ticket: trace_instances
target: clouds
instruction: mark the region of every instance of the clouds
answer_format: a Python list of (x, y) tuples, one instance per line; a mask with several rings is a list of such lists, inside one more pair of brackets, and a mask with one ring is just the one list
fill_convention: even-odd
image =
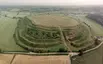
[(30, 5), (39, 5), (37, 4), (42, 5), (46, 5), (44, 4), (49, 5), (100, 5), (98, 4), (103, 5), (103, 0), (0, 0), (0, 4), (5, 4), (3, 5), (8, 4), (22, 4), (27, 5), (25, 4)]

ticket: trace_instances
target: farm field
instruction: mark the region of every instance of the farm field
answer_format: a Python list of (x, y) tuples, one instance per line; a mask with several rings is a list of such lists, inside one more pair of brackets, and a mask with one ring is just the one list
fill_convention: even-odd
[(58, 56), (36, 56), (22, 55), (16, 55), (16, 56), (13, 62), (11, 63), (14, 64), (69, 64), (70, 60), (68, 56), (62, 56), (64, 55)]
[(11, 18), (16, 17), (21, 17), (30, 16), (30, 12), (26, 12), (14, 11), (1, 11), (1, 16), (6, 16)]
[(91, 28), (94, 35), (95, 36), (103, 36), (103, 27), (94, 21), (90, 19), (85, 17), (81, 17), (81, 20), (85, 22), (89, 25), (90, 25)]
[(72, 64), (103, 64), (103, 45), (101, 46), (97, 49), (95, 50), (82, 55), (83, 56), (76, 56), (72, 57), (71, 61), (72, 59)]
[(23, 49), (17, 45), (16, 44), (13, 38), (13, 35), (17, 24), (17, 20), (15, 19), (10, 18), (2, 16), (0, 18), (0, 50), (3, 51), (24, 51), (24, 49)]
[[(70, 50), (76, 51), (81, 50), (79, 49), (85, 48), (91, 45), (93, 45), (93, 42), (91, 37), (91, 33), (87, 27), (88, 26), (83, 24), (85, 23), (79, 23), (78, 20), (73, 19), (72, 17), (60, 15), (54, 15), (51, 14), (47, 15), (38, 15), (30, 17), (27, 17), (21, 18), (16, 29), (17, 30), (14, 35), (15, 35), (15, 41), (17, 41), (17, 44), (27, 50), (29, 49), (30, 50), (34, 52), (38, 52), (37, 49), (41, 51), (42, 52), (59, 52), (60, 48), (64, 49), (65, 53), (67, 50), (67, 47), (69, 47), (72, 49)], [(73, 45), (72, 46), (70, 42), (66, 40), (67, 38), (71, 34), (74, 39), (71, 41)], [(64, 43), (62, 39), (61, 38), (60, 30), (63, 34), (64, 40), (65, 40), (67, 41), (65, 42)], [(54, 35), (52, 34), (57, 31), (59, 31)], [(59, 28), (59, 27), (62, 29), (61, 31)], [(55, 37), (57, 38), (52, 38)], [(57, 34), (59, 35), (56, 35)], [(65, 44), (67, 45), (64, 45)], [(66, 48), (66, 51), (65, 50)]]
[(10, 64), (14, 55), (15, 54), (0, 54), (0, 64)]
[[(87, 15), (92, 12), (85, 12), (79, 9), (75, 9), (75, 7), (71, 8), (64, 8), (55, 7), (57, 8), (49, 7), (22, 7), (18, 6), (20, 7), (9, 8), (9, 7), (0, 9), (0, 54), (0, 64), (102, 64), (103, 58), (103, 45), (102, 45), (98, 48), (92, 51), (90, 49), (94, 48), (100, 44), (101, 44), (103, 36), (103, 26), (102, 26), (94, 21), (88, 18)], [(90, 50), (90, 52), (84, 53), (84, 51), (88, 51), (86, 50)]]
[[(102, 52), (103, 48), (103, 45), (102, 45), (97, 49), (92, 51), (82, 55), (83, 56), (76, 56), (72, 58), (72, 64), (102, 64), (103, 62), (103, 50)], [(92, 30), (92, 34), (95, 36), (103, 36), (103, 27), (99, 24), (92, 20), (86, 17), (81, 16), (81, 17), (78, 18), (82, 19), (80, 20), (86, 23), (90, 26)]]
[(65, 55), (62, 55), (58, 56), (60, 55), (56, 56), (55, 55), (53, 56), (42, 56), (28, 55), (14, 54), (0, 54), (0, 64), (69, 64), (70, 63), (70, 59), (69, 56)]
[(16, 14), (16, 17), (23, 17), (31, 15), (30, 14), (30, 12), (19, 12), (17, 16)]
[(18, 12), (9, 12), (6, 14), (8, 17), (12, 17), (10, 18), (16, 17)]
[[(66, 43), (68, 46), (69, 48), (70, 46), (73, 51), (77, 51), (82, 48), (87, 47), (88, 45), (88, 42), (92, 41), (91, 40), (90, 36), (91, 34), (92, 33), (88, 32), (89, 30), (84, 26), (82, 26), (83, 24), (80, 25), (79, 22), (71, 17), (60, 14), (53, 14), (45, 15), (39, 14), (32, 16), (32, 19), (31, 16), (29, 16), (29, 11), (28, 13), (26, 12), (20, 12), (17, 16), (17, 12), (12, 12), (14, 13), (5, 11), (3, 12), (2, 13), (0, 20), (0, 35), (2, 36), (0, 36), (2, 39), (0, 41), (1, 46), (0, 47), (1, 51), (23, 51), (21, 52), (26, 51), (23, 48), (16, 44), (17, 43), (13, 38), (13, 34), (14, 36), (15, 29), (17, 26), (18, 19), (11, 18), (14, 17), (21, 17), (23, 18), (25, 16), (29, 17), (31, 20), (33, 20), (32, 23), (34, 20), (34, 24), (36, 23), (37, 25), (50, 26), (54, 26), (58, 28), (59, 26), (64, 27), (69, 26), (70, 28), (68, 29), (72, 31), (70, 32), (74, 31), (72, 32), (75, 33), (77, 37), (77, 39), (73, 41), (72, 41), (74, 45), (75, 46), (71, 46), (70, 42), (66, 42)], [(63, 48), (67, 50), (67, 45), (66, 47), (63, 43), (59, 43), (59, 41), (62, 41), (60, 40), (59, 39), (58, 43), (54, 42), (52, 42), (53, 44), (51, 45), (51, 42), (49, 45), (51, 46), (50, 48), (47, 44), (49, 42), (41, 42), (44, 43), (46, 44), (40, 44), (42, 43), (40, 42), (39, 41), (34, 43), (34, 41), (33, 43), (34, 39), (33, 38), (29, 38), (30, 36), (28, 38), (27, 34), (26, 36), (27, 37), (23, 38), (27, 40), (24, 40), (27, 46), (26, 46), (28, 49), (29, 45), (33, 47), (31, 48), (34, 49), (35, 43), (37, 43), (35, 44), (39, 46), (35, 47), (37, 50), (37, 48), (39, 49), (43, 48), (44, 49), (48, 49), (46, 50), (48, 53), (48, 50), (51, 52), (55, 52), (59, 50), (61, 48)], [(20, 27), (25, 26), (27, 26), (23, 24), (27, 24), (26, 21), (29, 19), (24, 18), (24, 20), (23, 21), (21, 20), (22, 22), (25, 21), (23, 22), (25, 23), (21, 23), (22, 26)], [(90, 25), (94, 27), (95, 25), (91, 23), (92, 24)], [(27, 42), (30, 42), (34, 44), (32, 45), (29, 43)], [(40, 29), (38, 29), (42, 31), (41, 32), (45, 30)], [(31, 28), (32, 24), (29, 25)], [(24, 44), (20, 43), (21, 44), (24, 46)], [(5, 14), (7, 15), (5, 18)], [(100, 27), (99, 25), (96, 26)], [(101, 30), (100, 28), (98, 31)], [(88, 21), (87, 21), (88, 23), (90, 22)], [(91, 43), (89, 44), (90, 46), (91, 44)], [(47, 20), (45, 19), (48, 18)], [(54, 22), (56, 21), (57, 23)], [(21, 30), (23, 29), (22, 27)], [(23, 37), (25, 34), (24, 32), (24, 34)], [(33, 40), (31, 41), (28, 40)], [(4, 17), (3, 15), (4, 13)], [(29, 24), (29, 22), (27, 23)], [(46, 29), (45, 31), (47, 31)], [(50, 32), (49, 30), (48, 32)], [(85, 44), (86, 42), (87, 44)], [(84, 46), (82, 46), (83, 44)], [(48, 22), (49, 21), (51, 22)], [(63, 21), (65, 22), (62, 22)], [(69, 32), (68, 33), (69, 35)], [(81, 33), (82, 32), (84, 33)], [(23, 43), (23, 40), (22, 41)], [(79, 47), (80, 45), (80, 48)], [(46, 47), (48, 48), (45, 48)]]
[[(103, 64), (103, 45), (102, 45), (99, 47), (99, 44), (102, 44), (103, 35), (103, 26), (102, 19), (100, 19), (94, 16), (94, 18), (97, 20), (91, 20), (91, 18), (88, 18), (88, 15), (93, 13), (93, 14), (97, 13), (103, 15), (102, 9), (98, 9), (101, 7), (97, 7), (93, 9), (89, 7), (75, 7), (69, 6), (71, 7), (65, 6), (59, 6), (34, 6), (23, 6), (19, 5), (21, 6), (3, 6), (0, 7), (0, 64)], [(98, 48), (96, 49), (95, 49), (97, 45)], [(98, 19), (99, 21), (99, 22), (97, 21)], [(92, 52), (91, 50), (92, 48)], [(89, 49), (89, 53), (88, 51)]]

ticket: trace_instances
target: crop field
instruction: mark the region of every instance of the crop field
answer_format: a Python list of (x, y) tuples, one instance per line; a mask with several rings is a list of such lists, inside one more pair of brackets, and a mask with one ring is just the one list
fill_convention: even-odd
[(14, 54), (0, 54), (0, 64), (69, 64), (70, 63), (70, 59), (69, 56), (65, 55), (57, 56), (53, 55), (55, 56), (42, 56), (28, 55)]
[[(103, 45), (101, 46), (97, 49), (82, 55), (83, 56), (76, 56), (72, 58), (72, 64), (103, 64)], [(89, 25), (91, 27), (92, 33), (94, 36), (103, 36), (103, 27), (94, 21), (90, 19), (86, 18), (88, 17), (83, 17), (82, 15), (81, 20), (83, 21)]]
[[(28, 49), (37, 50), (39, 49), (41, 50), (42, 49), (46, 50), (47, 53), (49, 51), (49, 52), (56, 52), (61, 49), (60, 48), (62, 48), (67, 51), (67, 47), (63, 43), (61, 39), (61, 37), (60, 38), (61, 34), (59, 33), (60, 30), (58, 29), (58, 27), (64, 27), (63, 29), (65, 28), (65, 29), (67, 29), (68, 31), (67, 31), (68, 33), (67, 33), (67, 36), (68, 36), (68, 34), (72, 34), (70, 32), (72, 32), (72, 30), (75, 35), (72, 35), (72, 37), (76, 36), (73, 41), (72, 41), (73, 47), (72, 47), (70, 42), (66, 42), (66, 44), (68, 45), (68, 47), (71, 47), (73, 51), (78, 51), (79, 49), (84, 48), (85, 45), (89, 46), (87, 44), (88, 44), (88, 42), (89, 42), (93, 39), (91, 39), (91, 33), (89, 32), (89, 29), (88, 30), (86, 26), (82, 26), (83, 24), (81, 25), (81, 24), (79, 24), (78, 20), (75, 19), (67, 15), (63, 15), (63, 14), (38, 13), (38, 14), (37, 13), (34, 14), (34, 13), (30, 16), (30, 12), (22, 12), (22, 11), (18, 11), (19, 10), (15, 11), (15, 9), (13, 11), (11, 10), (11, 11), (3, 11), (1, 12), (1, 17), (0, 17), (0, 35), (1, 35), (0, 37), (3, 38), (0, 41), (1, 46), (0, 46), (0, 50), (2, 50), (2, 51), (26, 51), (22, 48), (22, 46), (20, 46), (20, 44), (23, 45), (25, 47), (26, 46), (26, 50)], [(16, 38), (17, 38), (17, 40), (15, 40), (13, 39), (13, 35), (15, 35), (14, 33), (15, 33), (15, 28), (17, 28), (19, 30), (18, 32), (16, 32), (16, 33), (18, 33), (18, 34), (16, 34)], [(96, 22), (95, 25), (94, 24), (92, 25), (92, 23), (91, 23), (92, 21), (91, 22), (88, 22), (88, 21), (91, 21), (88, 19), (87, 23), (91, 24), (92, 27), (93, 29), (92, 30), (94, 30), (96, 28), (94, 27), (96, 25)], [(35, 26), (34, 25), (32, 26), (32, 24), (31, 23), (37, 24), (36, 25), (40, 25), (40, 28), (37, 27), (37, 28), (34, 29)], [(23, 20), (21, 20), (21, 23), (18, 23), (18, 19), (20, 19), (20, 18), (18, 18), (18, 17), (24, 18)], [(51, 29), (49, 29), (51, 25), (51, 27), (57, 27), (55, 31), (54, 28), (53, 29), (52, 28)], [(48, 26), (49, 28), (45, 28), (41, 26)], [(27, 16), (27, 18), (29, 18), (30, 20), (26, 19), (25, 16)], [(17, 45), (17, 41), (19, 41), (19, 45)], [(102, 28), (101, 29), (98, 29), (98, 31), (101, 31)], [(97, 24), (98, 27), (100, 27), (100, 25)], [(99, 33), (100, 35), (103, 34), (102, 32), (101, 33)], [(13, 17), (17, 17), (17, 18), (13, 18)], [(20, 27), (20, 31), (18, 27)], [(31, 30), (31, 32), (27, 32)], [(95, 34), (97, 34), (97, 32), (95, 32)], [(17, 24), (18, 24), (18, 27), (17, 27)], [(21, 26), (19, 26), (19, 24), (20, 24)], [(97, 31), (96, 29), (95, 31)], [(37, 32), (39, 33), (37, 34)], [(20, 35), (18, 35), (20, 33)], [(34, 35), (36, 35), (35, 37)], [(35, 31), (38, 30), (38, 31)], [(68, 30), (71, 30), (71, 31)], [(63, 36), (66, 37), (66, 36)], [(44, 15), (44, 14), (46, 14)], [(30, 23), (30, 22), (32, 22)], [(26, 27), (26, 26), (28, 26)], [(67, 28), (68, 27), (68, 29)], [(29, 29), (31, 29), (29, 30)], [(4, 34), (6, 34), (4, 35)], [(45, 34), (43, 35), (43, 34)], [(56, 34), (58, 34), (56, 35)], [(44, 36), (42, 37), (42, 36)], [(46, 38), (48, 38), (46, 39)], [(27, 21), (27, 22), (26, 22)], [(42, 28), (41, 28), (42, 27)], [(65, 27), (66, 27), (66, 28)], [(25, 30), (25, 31), (24, 30)], [(53, 30), (53, 31), (52, 31)], [(47, 33), (46, 33), (47, 32)], [(51, 32), (51, 33), (50, 33)], [(94, 32), (93, 33), (94, 33)], [(64, 33), (63, 33), (64, 34)], [(20, 41), (19, 40), (20, 40)], [(22, 42), (23, 42), (23, 43)], [(69, 44), (68, 43), (69, 43)], [(91, 44), (91, 43), (90, 44)]]
[(5, 15), (11, 18), (16, 17), (21, 17), (30, 16), (30, 12), (26, 12), (14, 11), (1, 11), (1, 15), (5, 16)]
[(17, 12), (21, 10), (18, 8), (13, 8), (9, 11), (13, 12)]
[(12, 59), (14, 55), (15, 54), (0, 54), (0, 64), (10, 64)]
[(69, 64), (70, 61), (68, 60), (70, 60), (68, 56), (36, 56), (22, 55), (17, 55), (12, 63), (13, 64)]
[(19, 12), (17, 16), (15, 17), (23, 17), (31, 15), (30, 14), (30, 12)]
[(101, 46), (97, 49), (95, 50), (82, 55), (83, 56), (76, 56), (72, 58), (72, 64), (103, 64), (103, 45)]
[(94, 21), (85, 17), (81, 17), (81, 19), (85, 22), (91, 27), (92, 31), (92, 32), (94, 35), (95, 36), (103, 36), (103, 27)]
[(10, 13), (7, 11), (1, 11), (1, 15), (4, 15)]
[(18, 12), (8, 12), (7, 16), (13, 18), (11, 17), (16, 17)]
[[(37, 8), (30, 8), (20, 7), (12, 9), (13, 8), (7, 8), (1, 9), (0, 16), (0, 52), (3, 53), (10, 53), (8, 54), (0, 54), (0, 64), (41, 64), (69, 64), (71, 59), (72, 64), (102, 64), (103, 58), (103, 45), (99, 48), (95, 50), (91, 51), (80, 56), (79, 55), (71, 58), (68, 53), (70, 52), (71, 51), (76, 52), (80, 52), (91, 49), (91, 48), (95, 47), (98, 43), (96, 39), (98, 39), (93, 37), (98, 36), (103, 36), (103, 27), (94, 21), (90, 19), (86, 16), (87, 14), (88, 13), (74, 12), (68, 12), (68, 9), (63, 10), (65, 9), (49, 8), (41, 8), (43, 7)], [(100, 44), (100, 41), (99, 42)], [(13, 54), (10, 54), (11, 53)], [(19, 54), (20, 53), (22, 54)], [(68, 57), (67, 55), (68, 54)]]
[(17, 24), (17, 20), (6, 17), (2, 16), (0, 18), (0, 49), (3, 51), (24, 51), (24, 49), (23, 49), (17, 45), (16, 44), (13, 38), (13, 35)]
[[(13, 34), (14, 34), (16, 26), (17, 27), (17, 22), (18, 22), (18, 19), (13, 19), (13, 17), (23, 17), (26, 16), (27, 14), (24, 13), (23, 14), (20, 13), (20, 14), (18, 14), (18, 11), (1, 11), (1, 15), (0, 15), (0, 37), (1, 39), (0, 39), (0, 49), (1, 51), (26, 51), (25, 50), (16, 44), (15, 40), (14, 41)], [(18, 15), (17, 14), (18, 14)]]
[[(71, 30), (73, 30), (75, 33), (77, 37), (77, 39), (71, 42), (76, 45), (73, 45), (77, 47), (72, 47), (70, 44), (69, 42), (69, 44), (67, 43), (69, 47), (71, 47), (73, 51), (77, 51), (77, 50), (82, 48), (83, 46), (81, 45), (85, 45), (85, 43), (89, 44), (87, 43), (92, 39), (89, 36), (91, 35), (89, 31), (88, 33), (89, 30), (87, 28), (80, 25), (79, 22), (71, 17), (60, 14), (46, 14), (48, 15), (41, 14), (33, 15), (32, 17), (28, 15), (30, 15), (30, 12), (19, 12), (19, 14), (17, 10), (17, 12), (15, 11), (11, 12), (13, 11), (8, 12), (10, 11), (2, 11), (0, 19), (0, 35), (2, 36), (0, 36), (2, 39), (0, 41), (0, 45), (1, 43), (0, 49), (3, 51), (26, 51), (23, 48), (16, 44), (17, 43), (13, 38), (13, 37), (15, 30), (16, 26), (17, 28), (18, 19), (14, 19), (13, 17), (22, 17), (27, 16), (34, 21), (34, 25), (36, 23), (37, 25), (50, 26), (54, 26), (52, 27), (56, 26), (58, 28), (59, 26), (64, 27), (69, 26)], [(29, 35), (25, 33), (23, 35), (17, 36), (17, 38), (20, 37), (20, 38), (16, 40), (20, 40), (19, 39), (23, 42), (23, 41), (26, 43), (22, 44), (23, 43), (18, 43), (21, 44), (24, 46), (24, 44), (26, 44), (25, 46), (28, 48), (30, 46), (32, 46), (32, 49), (34, 49), (33, 45), (34, 47), (35, 46), (36, 49), (46, 49), (50, 51), (51, 52), (55, 52), (59, 50), (61, 48), (63, 48), (67, 50), (67, 48), (61, 41), (61, 40), (54, 42), (50, 42), (50, 44), (48, 39), (48, 42), (44, 42), (47, 40), (45, 38), (44, 41), (42, 43), (38, 41), (42, 41), (43, 40), (38, 39), (39, 40), (34, 42), (34, 40), (38, 40), (33, 38), (35, 37), (31, 37), (30, 35)], [(22, 20), (26, 22), (19, 24), (25, 27), (26, 25), (24, 24), (29, 24), (29, 22), (26, 23), (27, 19)], [(46, 31), (48, 32), (48, 30), (46, 30), (38, 29), (41, 30), (41, 33)], [(31, 27), (32, 25), (33, 24), (28, 25)], [(39, 39), (42, 36), (39, 35)], [(77, 29), (76, 27), (77, 25), (78, 27)], [(51, 32), (50, 29), (49, 32)], [(74, 26), (75, 28), (73, 29)], [(21, 30), (23, 29), (22, 27)], [(38, 36), (36, 37), (37, 38), (38, 38)], [(54, 41), (56, 40), (55, 38)], [(50, 41), (52, 41), (51, 39)], [(34, 44), (32, 45), (30, 44)], [(8, 16), (5, 16), (6, 15)], [(48, 22), (49, 21), (51, 22)], [(28, 43), (29, 42), (31, 43)]]

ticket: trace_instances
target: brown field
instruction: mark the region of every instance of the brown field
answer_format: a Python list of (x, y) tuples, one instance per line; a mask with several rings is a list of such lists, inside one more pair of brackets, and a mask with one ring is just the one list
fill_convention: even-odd
[(68, 56), (35, 56), (21, 55), (17, 55), (14, 60), (12, 64), (69, 64), (69, 60), (68, 62), (69, 59)]
[(10, 64), (11, 61), (14, 55), (15, 54), (10, 55), (12, 54), (0, 54), (0, 64)]
[[(29, 55), (19, 55), (21, 54), (17, 55), (19, 54), (15, 55), (15, 58), (14, 55), (15, 54), (0, 54), (0, 64), (70, 64), (70, 58), (69, 57), (65, 55), (61, 55), (57, 56), (56, 55), (52, 56), (35, 56), (31, 55), (33, 56)], [(14, 57), (14, 59), (12, 58)]]
[(56, 15), (58, 16), (50, 15), (36, 15), (38, 16), (33, 16), (32, 19), (34, 22), (35, 23), (39, 25), (48, 26), (58, 27), (59, 26), (65, 27), (69, 26), (73, 26), (78, 25), (78, 22), (72, 18), (71, 18), (67, 16), (62, 16)]

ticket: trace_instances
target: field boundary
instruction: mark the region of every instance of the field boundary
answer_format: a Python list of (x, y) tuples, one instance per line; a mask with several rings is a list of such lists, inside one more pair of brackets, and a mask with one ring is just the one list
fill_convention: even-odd
[(102, 41), (100, 44), (93, 48), (88, 50), (84, 51), (84, 53), (87, 53), (94, 50), (98, 49), (103, 43)]

